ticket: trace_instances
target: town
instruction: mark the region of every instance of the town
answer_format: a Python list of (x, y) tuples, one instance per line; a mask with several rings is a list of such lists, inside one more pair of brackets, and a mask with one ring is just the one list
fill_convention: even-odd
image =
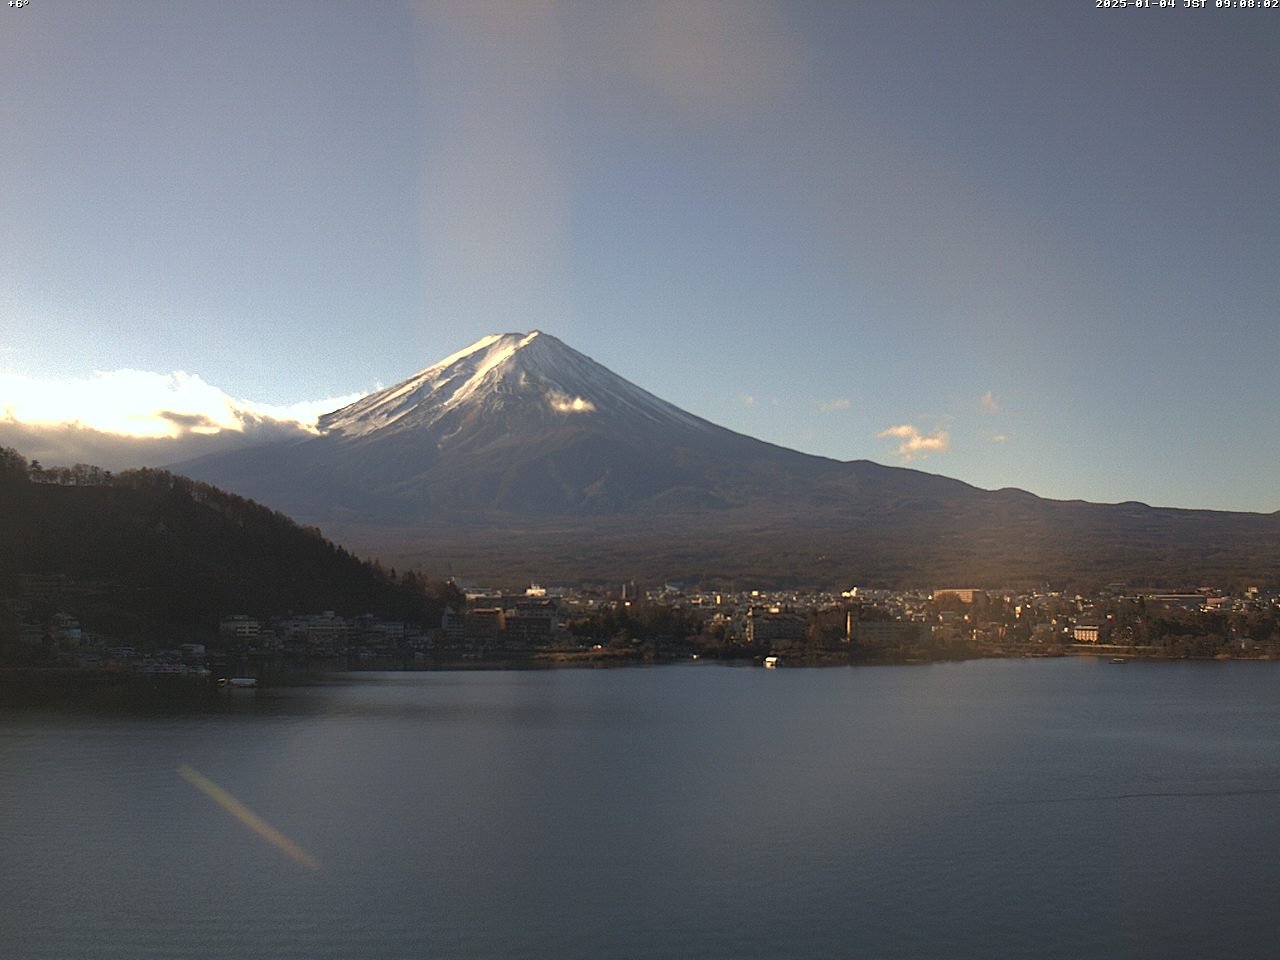
[(259, 617), (236, 612), (168, 643), (144, 643), (89, 631), (69, 609), (96, 586), (57, 575), (21, 575), (17, 597), (8, 603), (19, 619), (4, 658), (8, 667), (107, 675), (210, 677), (240, 674), (280, 679), (301, 673), (360, 670), (599, 665), (707, 660), (790, 666), (860, 663), (911, 663), (990, 657), (1087, 655), (1118, 659), (1269, 659), (1280, 655), (1280, 591), (1256, 586), (1232, 590), (1203, 587), (1180, 593), (1134, 590), (1119, 582), (1090, 597), (1048, 589), (1020, 592), (951, 587), (906, 591), (855, 587), (840, 592), (767, 590), (701, 591), (670, 583), (644, 588), (631, 581), (612, 590), (534, 586), (508, 593), (461, 581), (450, 581), (450, 602), (437, 623), (421, 624), (327, 611)]

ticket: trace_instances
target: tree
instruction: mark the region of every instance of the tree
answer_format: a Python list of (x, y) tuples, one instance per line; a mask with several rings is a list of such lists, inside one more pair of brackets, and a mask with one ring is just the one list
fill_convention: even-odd
[(0, 481), (24, 483), (29, 481), (29, 469), (25, 460), (17, 451), (12, 448), (5, 447), (0, 449)]

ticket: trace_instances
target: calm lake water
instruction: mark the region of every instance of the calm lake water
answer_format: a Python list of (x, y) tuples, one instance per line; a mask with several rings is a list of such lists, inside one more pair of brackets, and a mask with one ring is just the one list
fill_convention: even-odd
[[(0, 953), (9, 958), (650, 958), (1274, 957), (1280, 954), (1280, 663), (1126, 663), (1070, 659), (868, 668), (770, 671), (705, 665), (607, 670), (363, 674), (322, 686), (220, 694), (191, 707), (179, 703), (19, 709), (0, 703)], [(314, 859), (311, 866), (262, 838), (197, 783), (225, 791)]]

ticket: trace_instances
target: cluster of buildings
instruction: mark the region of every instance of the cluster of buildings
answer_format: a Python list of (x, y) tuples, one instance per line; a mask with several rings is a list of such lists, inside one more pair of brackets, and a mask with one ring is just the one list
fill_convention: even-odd
[[(1052, 590), (1000, 591), (969, 587), (942, 587), (931, 590), (850, 589), (839, 593), (827, 591), (776, 591), (708, 592), (687, 591), (672, 583), (644, 593), (644, 602), (671, 605), (699, 613), (703, 619), (703, 638), (714, 635), (727, 645), (777, 653), (847, 649), (909, 657), (941, 652), (995, 655), (1022, 652), (1088, 653), (1119, 645), (1137, 654), (1201, 655), (1230, 652), (1280, 655), (1280, 591), (1252, 585), (1234, 591), (1209, 587), (1179, 593), (1133, 589), (1116, 582), (1092, 597)], [(1185, 643), (1191, 637), (1200, 638), (1195, 646)]]
[(369, 614), (346, 618), (329, 610), (312, 614), (280, 616), (260, 619), (243, 614), (228, 615), (220, 620), (218, 627), (219, 640), (222, 646), (246, 655), (280, 656), (312, 659), (353, 658), (357, 661), (399, 657), (429, 648), (430, 636), (423, 626), (395, 620), (385, 620)]
[[(1218, 646), (1200, 644), (1192, 654), (1213, 654), (1225, 650), (1280, 655), (1280, 592), (1256, 585), (1231, 592), (1207, 587), (1178, 593), (1131, 590), (1118, 583), (1089, 598), (1051, 590), (994, 591), (971, 587), (943, 587), (927, 591), (853, 588), (842, 592), (782, 590), (706, 591), (671, 583), (643, 589), (632, 582), (613, 590), (539, 587), (508, 593), (454, 581), (460, 601), (444, 611), (439, 623), (417, 624), (365, 615), (344, 618), (333, 611), (262, 618), (237, 613), (226, 616), (198, 642), (178, 640), (159, 649), (142, 649), (87, 631), (75, 615), (60, 610), (38, 621), (20, 617), (16, 639), (19, 645), (41, 649), (65, 665), (156, 674), (205, 674), (248, 662), (324, 661), (334, 666), (408, 666), (455, 660), (518, 658), (549, 652), (568, 656), (609, 648), (613, 653), (643, 646), (649, 656), (749, 656), (856, 652), (889, 658), (965, 653), (995, 655), (1019, 651), (1080, 652), (1115, 647), (1156, 649), (1169, 635), (1210, 634)], [(19, 613), (42, 601), (91, 595), (95, 586), (29, 574), (22, 580)]]

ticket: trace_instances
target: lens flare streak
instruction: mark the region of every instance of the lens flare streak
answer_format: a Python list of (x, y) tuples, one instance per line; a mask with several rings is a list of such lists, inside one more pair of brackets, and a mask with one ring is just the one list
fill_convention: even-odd
[(320, 865), (310, 853), (290, 840), (225, 790), (188, 765), (184, 764), (177, 768), (178, 774), (212, 799), (227, 812), (256, 834), (299, 864), (313, 870), (318, 870)]

